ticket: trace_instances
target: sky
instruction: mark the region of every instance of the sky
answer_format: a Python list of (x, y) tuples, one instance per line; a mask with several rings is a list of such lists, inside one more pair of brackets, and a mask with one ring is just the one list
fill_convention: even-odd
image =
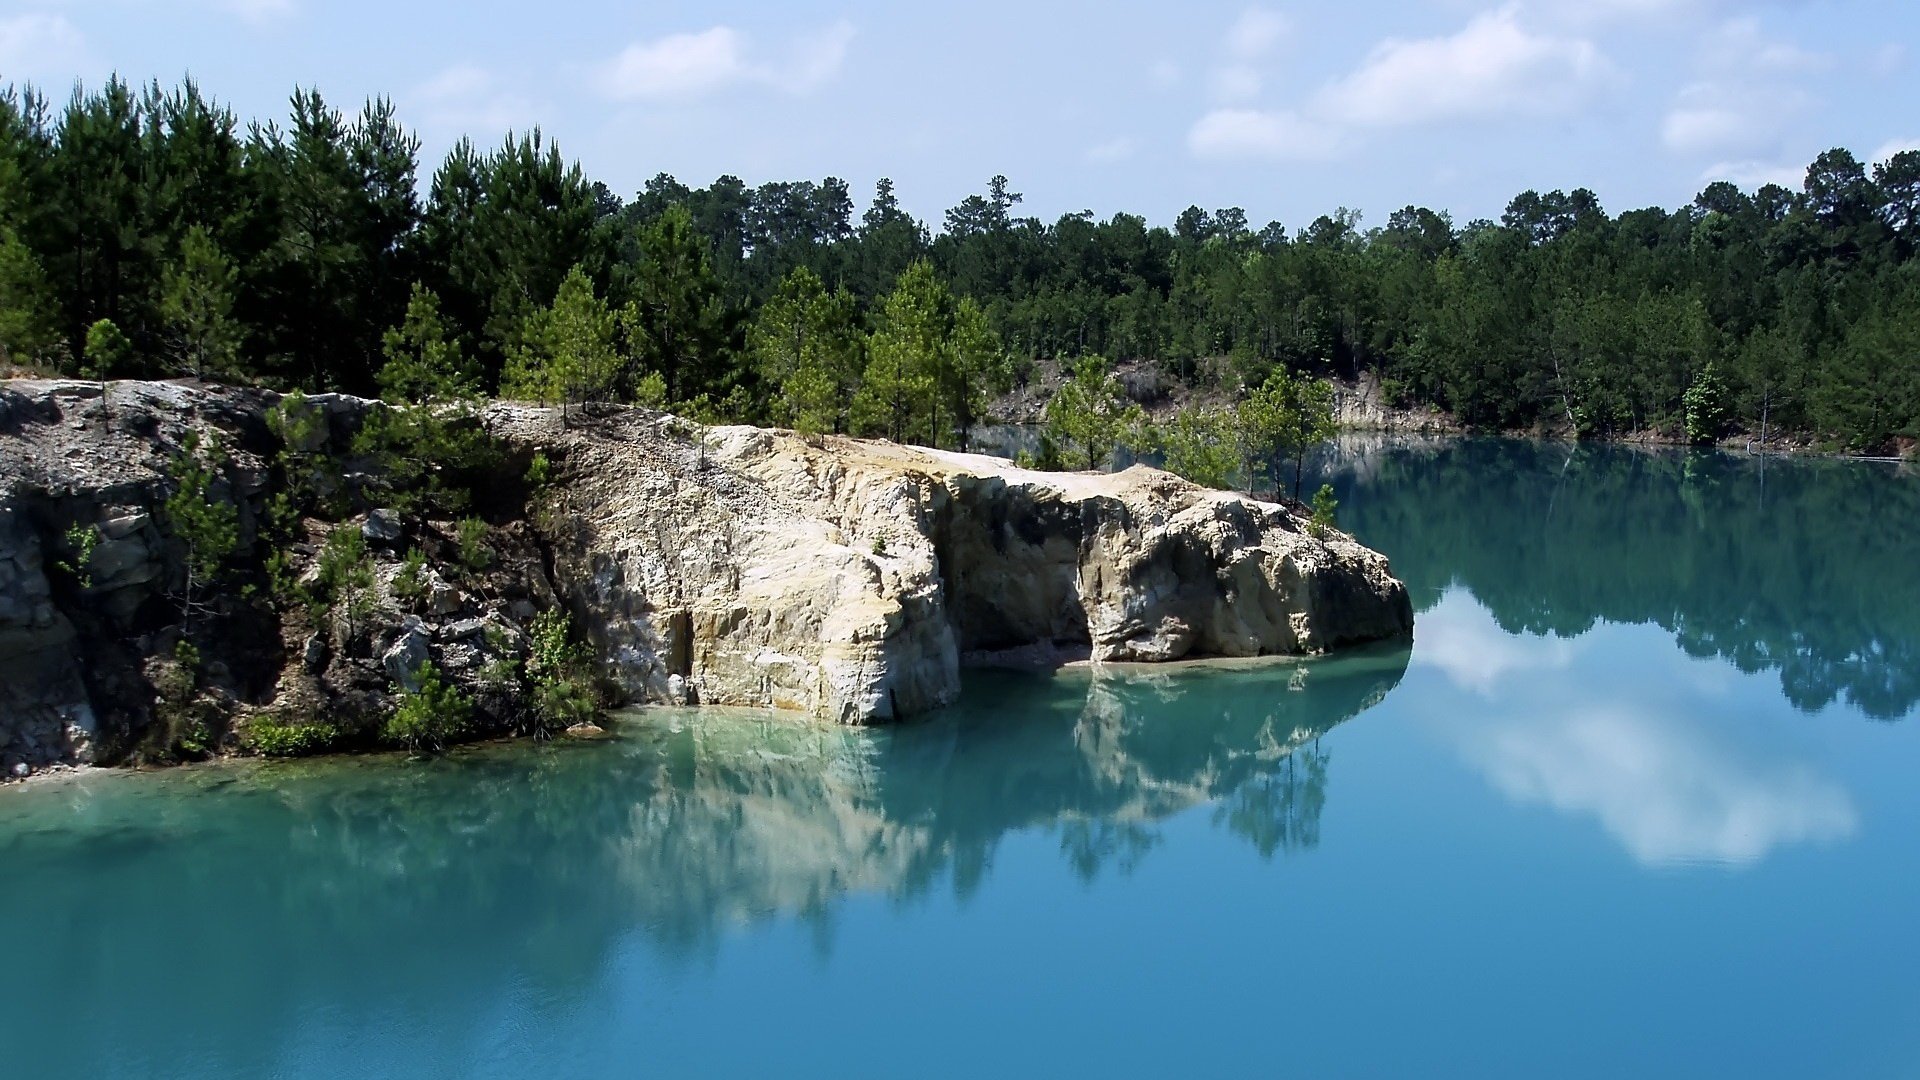
[(1163, 224), (1187, 206), (1244, 208), (1252, 220), (1299, 227), (1341, 206), (1361, 210), (1368, 225), (1411, 203), (1450, 212), (1458, 222), (1497, 215), (1519, 190), (1591, 187), (1610, 211), (1684, 204), (1710, 180), (1798, 185), (1808, 162), (1825, 148), (1844, 145), (1869, 162), (1920, 142), (1920, 2), (1886, 0), (1358, 0), (1259, 4), (977, 0), (962, 4), (795, 0), (465, 2), (322, 0), (0, 0), (0, 82), (34, 82), (60, 101), (77, 78), (95, 86), (109, 74), (170, 83), (186, 73), (245, 118), (282, 118), (290, 89), (310, 84), (349, 110), (371, 95), (390, 95), (423, 143), (424, 173), (465, 133), (484, 145), (536, 124), (615, 192), (628, 196), (661, 171), (698, 187), (727, 172), (750, 183), (842, 176), (863, 206), (876, 178), (893, 177), (904, 206), (931, 222), (998, 172), (1027, 197), (1020, 210), (1049, 220), (1074, 211), (1141, 213)]

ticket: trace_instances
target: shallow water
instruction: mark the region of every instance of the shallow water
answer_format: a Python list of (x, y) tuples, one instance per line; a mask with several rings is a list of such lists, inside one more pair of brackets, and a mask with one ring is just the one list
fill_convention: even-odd
[(973, 676), (963, 705), (926, 723), (875, 733), (826, 729), (750, 713), (651, 711), (626, 716), (609, 744), (486, 747), (423, 766), (385, 759), (103, 775), (0, 791), (0, 1063), (20, 1077), (1165, 1074), (1914, 1076), (1920, 1069), (1920, 722), (1919, 478), (1876, 466), (1485, 443), (1350, 445), (1321, 464), (1341, 495), (1343, 524), (1392, 556), (1420, 608), (1416, 643), (1255, 670)]

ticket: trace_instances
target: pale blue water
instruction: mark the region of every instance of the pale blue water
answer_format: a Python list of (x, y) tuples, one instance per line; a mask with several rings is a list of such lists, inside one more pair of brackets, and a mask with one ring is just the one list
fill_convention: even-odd
[(896, 731), (836, 731), (746, 714), (638, 713), (611, 744), (489, 748), (425, 766), (382, 760), (217, 767), (0, 790), (0, 1075), (26, 1077), (566, 1077), (652, 1075), (1920, 1076), (1920, 558), (1920, 478), (1872, 465), (1745, 461), (1495, 443), (1373, 450), (1331, 463), (1347, 526), (1394, 557), (1420, 608), (1415, 644), (1254, 671), (979, 677), (953, 713)]

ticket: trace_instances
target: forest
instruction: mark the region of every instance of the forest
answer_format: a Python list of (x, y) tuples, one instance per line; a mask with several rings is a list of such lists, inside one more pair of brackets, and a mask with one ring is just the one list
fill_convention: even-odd
[(345, 113), (311, 89), (296, 90), (284, 120), (243, 120), (192, 83), (137, 86), (115, 79), (57, 105), (28, 86), (0, 91), (0, 362), (91, 378), (184, 376), (413, 400), (508, 395), (571, 403), (612, 400), (662, 405), (693, 415), (962, 446), (999, 391), (1064, 368), (1099, 397), (1113, 389), (1110, 365), (1148, 367), (1175, 383), (1241, 398), (1294, 376), (1376, 376), (1394, 403), (1439, 408), (1475, 429), (1550, 428), (1597, 439), (1653, 432), (1704, 441), (1742, 432), (1867, 452), (1906, 450), (1920, 430), (1920, 151), (1868, 165), (1843, 148), (1820, 154), (1799, 190), (1712, 183), (1687, 206), (1608, 213), (1590, 190), (1520, 193), (1496, 223), (1407, 206), (1376, 226), (1343, 207), (1299, 227), (1253, 224), (1242, 210), (1188, 208), (1167, 227), (1133, 214), (1070, 213), (1051, 223), (1016, 213), (1023, 197), (1000, 175), (930, 225), (905, 212), (884, 178), (861, 213), (843, 179), (747, 184), (729, 175), (696, 189), (662, 173), (628, 198), (591, 179), (537, 129), (486, 148), (464, 140), (428, 175), (415, 138), (385, 99)]

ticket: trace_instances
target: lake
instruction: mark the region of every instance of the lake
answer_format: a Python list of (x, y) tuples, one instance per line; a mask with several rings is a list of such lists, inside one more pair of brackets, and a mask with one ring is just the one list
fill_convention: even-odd
[(843, 731), (744, 711), (626, 713), (609, 743), (483, 747), (423, 765), (387, 758), (100, 774), (0, 791), (0, 1069), (18, 1078), (1153, 1075), (1890, 1077), (1920, 1075), (1920, 478), (1891, 466), (1488, 441), (1411, 442), (1353, 439), (1321, 455), (1346, 528), (1391, 556), (1418, 607), (1416, 642), (1304, 662), (1149, 671), (974, 673), (958, 708), (897, 730)]

